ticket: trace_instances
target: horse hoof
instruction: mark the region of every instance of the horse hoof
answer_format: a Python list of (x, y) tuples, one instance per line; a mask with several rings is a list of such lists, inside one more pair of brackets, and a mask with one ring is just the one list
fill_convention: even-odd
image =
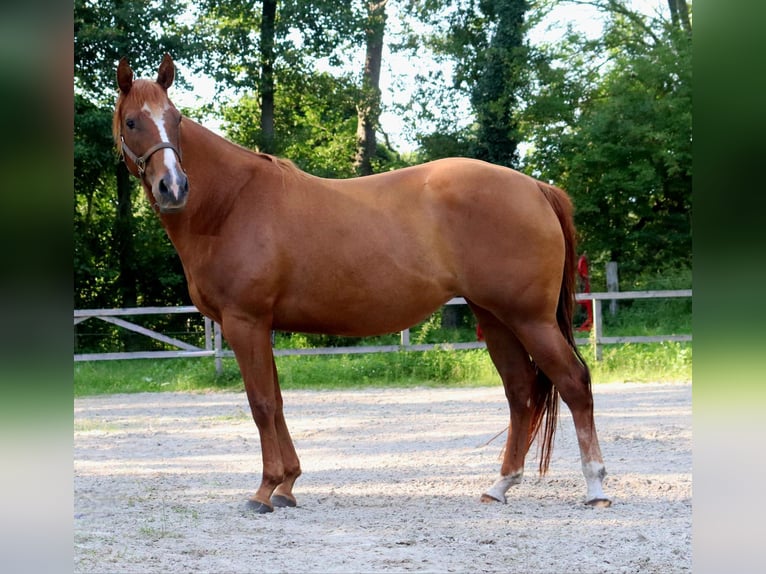
[(603, 498), (597, 498), (586, 502), (586, 505), (596, 508), (606, 508), (611, 506), (612, 502), (611, 500)]
[(247, 507), (252, 511), (256, 512), (258, 514), (263, 514), (270, 513), (274, 511), (273, 507), (269, 505), (256, 500), (250, 499), (247, 503)]
[(281, 507), (279, 508), (288, 507), (296, 507), (296, 502), (295, 500), (282, 495), (274, 495), (271, 497), (271, 501), (274, 507)]
[(496, 498), (489, 494), (485, 493), (481, 495), (480, 502), (485, 503), (501, 503), (505, 504), (507, 500), (503, 500)]

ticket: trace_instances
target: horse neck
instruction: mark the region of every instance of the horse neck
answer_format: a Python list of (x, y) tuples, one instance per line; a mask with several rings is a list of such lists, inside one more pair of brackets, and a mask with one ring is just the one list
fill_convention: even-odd
[(248, 158), (248, 152), (236, 145), (231, 143), (190, 119), (184, 117), (182, 126), (180, 146), (183, 156), (182, 163), (189, 179), (190, 191), (187, 205), (181, 213), (160, 216), (164, 226), (179, 251), (185, 235), (204, 236), (215, 236), (233, 208), (238, 193), (252, 177), (253, 171)]

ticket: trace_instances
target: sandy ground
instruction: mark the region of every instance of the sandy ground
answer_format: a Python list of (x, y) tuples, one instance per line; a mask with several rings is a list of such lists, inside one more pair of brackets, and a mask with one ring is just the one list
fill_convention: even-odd
[(611, 509), (594, 509), (583, 505), (585, 489), (571, 416), (564, 405), (550, 470), (542, 480), (536, 475), (536, 460), (528, 458), (524, 482), (508, 491), (508, 504), (481, 504), (478, 497), (497, 477), (503, 437), (484, 445), (507, 424), (507, 408), (501, 388), (284, 392), (286, 415), (305, 471), (296, 486), (299, 507), (254, 516), (244, 503), (260, 482), (260, 442), (243, 393), (144, 394), (75, 400), (74, 465), (74, 568), (76, 572), (588, 572), (670, 573), (691, 571), (692, 479), (692, 384), (612, 384), (595, 386), (596, 419), (608, 473), (604, 491), (615, 500)]

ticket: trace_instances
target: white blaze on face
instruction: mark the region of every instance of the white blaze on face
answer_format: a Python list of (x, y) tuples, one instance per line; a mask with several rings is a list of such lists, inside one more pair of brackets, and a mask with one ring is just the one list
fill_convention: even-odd
[[(146, 112), (154, 123), (158, 130), (161, 141), (170, 142), (165, 124), (165, 112), (170, 108), (166, 102), (161, 109), (158, 105), (153, 108), (148, 105), (148, 103), (144, 103), (142, 110)], [(171, 150), (166, 148), (162, 150), (164, 163), (167, 169), (173, 174), (178, 167), (177, 160), (175, 153)]]
[[(181, 196), (181, 182), (185, 177), (176, 155), (173, 150), (167, 148), (163, 148), (156, 153), (162, 153), (163, 161), (169, 176), (170, 184), (167, 188), (177, 201)], [(158, 131), (160, 141), (165, 142), (170, 142), (165, 123), (165, 115), (170, 106), (166, 101), (162, 106), (156, 105), (153, 107), (146, 103), (142, 106), (142, 110), (147, 113), (149, 117), (155, 125)], [(153, 188), (153, 192), (157, 198), (157, 192)]]

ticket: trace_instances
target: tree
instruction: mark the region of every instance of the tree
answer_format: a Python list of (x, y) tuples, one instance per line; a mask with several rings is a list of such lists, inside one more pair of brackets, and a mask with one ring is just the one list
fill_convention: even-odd
[(96, 104), (110, 105), (114, 102), (116, 62), (123, 56), (128, 56), (134, 69), (155, 70), (158, 59), (166, 52), (172, 53), (178, 60), (190, 55), (186, 28), (176, 23), (186, 8), (185, 2), (173, 0), (154, 2), (147, 0), (75, 0), (74, 11), (74, 77), (76, 90)]
[[(228, 86), (227, 101), (236, 98), (237, 104), (222, 103), (221, 113), (227, 120), (227, 133), (236, 141), (269, 153), (286, 155), (311, 172), (349, 176), (348, 168), (326, 156), (310, 159), (294, 136), (300, 132), (310, 140), (335, 141), (334, 149), (344, 154), (335, 159), (350, 162), (356, 175), (372, 173), (382, 165), (399, 165), (402, 159), (376, 143), (376, 132), (380, 110), (379, 78), (381, 66), (387, 1), (342, 3), (326, 0), (305, 1), (289, 0), (268, 4), (251, 0), (210, 0), (200, 5), (197, 37), (207, 43), (206, 71), (219, 80), (222, 90)], [(360, 79), (350, 83), (350, 74), (340, 73), (332, 81), (329, 76), (314, 72), (317, 62), (321, 60), (333, 66), (344, 63), (344, 55), (356, 50), (364, 45), (366, 57)], [(352, 86), (356, 91), (353, 116), (356, 120), (356, 136), (352, 133), (353, 150), (350, 156), (346, 153), (345, 133), (347, 118), (340, 119), (335, 112), (328, 114), (327, 103), (338, 104), (337, 111), (346, 110), (346, 99)], [(309, 116), (335, 120), (335, 125), (315, 126)], [(317, 111), (306, 114), (308, 100), (317, 106)], [(257, 119), (255, 125), (247, 113)]]
[(75, 308), (112, 306), (109, 286), (114, 284), (118, 266), (111, 267), (109, 245), (112, 241), (112, 232), (115, 216), (113, 193), (115, 168), (115, 157), (111, 135), (111, 112), (100, 108), (81, 95), (75, 95), (74, 154), (74, 260)]
[[(294, 84), (289, 77), (281, 86), (280, 97), (275, 100), (274, 116), (275, 122), (274, 153), (289, 158), (303, 169), (316, 175), (331, 177), (352, 177), (355, 173), (353, 162), (355, 151), (356, 108), (358, 88), (350, 78), (337, 78), (327, 73), (315, 73)], [(246, 147), (255, 147), (261, 139), (258, 123), (260, 101), (255, 95), (245, 95), (235, 103), (222, 108), (226, 136)]]
[(471, 90), (471, 101), (476, 115), (478, 128), (472, 156), (497, 164), (512, 167), (518, 167), (517, 146), (519, 142), (516, 115), (519, 106), (518, 99), (520, 88), (525, 78), (523, 71), (527, 57), (524, 39), (524, 16), (526, 9), (526, 0), (486, 0), (479, 3), (488, 20), (494, 22), (496, 26), (485, 51), (477, 57), (477, 67), (480, 71)]
[[(145, 248), (139, 251), (137, 244), (138, 227), (143, 223), (137, 222), (134, 201), (137, 186), (116, 154), (111, 141), (111, 115), (114, 103), (116, 63), (121, 56), (128, 56), (137, 69), (154, 70), (163, 52), (171, 52), (181, 60), (191, 50), (185, 42), (186, 32), (183, 27), (173, 24), (185, 9), (183, 2), (166, 1), (159, 3), (140, 0), (125, 2), (114, 0), (75, 0), (74, 15), (75, 163), (75, 260), (76, 298), (79, 305), (100, 304), (114, 306), (134, 306), (147, 299), (142, 297), (143, 284), (163, 274), (143, 268)], [(154, 219), (153, 214), (142, 214)]]
[(365, 29), (365, 36), (366, 54), (362, 78), (361, 95), (357, 108), (358, 112), (358, 125), (356, 134), (357, 148), (354, 164), (357, 175), (369, 175), (373, 173), (372, 159), (376, 153), (377, 146), (375, 132), (379, 120), (381, 95), (379, 86), (385, 26), (387, 17), (385, 11), (387, 0), (373, 0), (366, 2), (367, 14)]
[[(398, 47), (416, 52), (428, 49), (436, 61), (450, 63), (454, 70), (450, 79), (437, 72), (418, 77), (419, 88), (410, 107), (419, 111), (413, 121), (419, 122), (436, 120), (436, 129), (429, 133), (417, 132), (423, 159), (435, 159), (449, 155), (464, 155), (514, 167), (518, 164), (517, 144), (519, 140), (516, 116), (521, 105), (519, 96), (527, 78), (526, 65), (528, 54), (524, 38), (527, 4), (526, 0), (411, 0), (407, 6), (407, 14), (421, 23), (421, 31), (411, 31), (409, 37)], [(462, 125), (458, 124), (464, 115), (455, 105), (456, 96), (467, 99), (472, 110), (472, 122)], [(433, 110), (437, 101), (442, 109)], [(422, 24), (428, 32), (422, 32)]]
[(629, 280), (640, 275), (691, 264), (691, 42), (680, 17), (669, 21), (632, 12), (615, 0), (599, 0), (594, 3), (610, 15), (602, 37), (592, 42), (574, 33), (553, 53), (535, 58), (538, 90), (523, 113), (523, 132), (533, 146), (526, 160), (526, 169), (567, 189), (574, 199), (582, 248), (596, 264), (615, 259), (621, 266), (621, 275)]
[(205, 56), (198, 61), (197, 70), (212, 75), (220, 87), (219, 92), (226, 90), (233, 91), (240, 97), (252, 98), (256, 94), (259, 125), (254, 142), (259, 150), (274, 154), (280, 149), (274, 112), (284, 86), (302, 86), (311, 75), (312, 63), (319, 58), (328, 58), (332, 61), (338, 61), (338, 54), (357, 41), (358, 16), (351, 3), (337, 3), (330, 0), (316, 0), (309, 3), (299, 0), (206, 0), (197, 5), (198, 15), (195, 33), (196, 43), (206, 45)]

